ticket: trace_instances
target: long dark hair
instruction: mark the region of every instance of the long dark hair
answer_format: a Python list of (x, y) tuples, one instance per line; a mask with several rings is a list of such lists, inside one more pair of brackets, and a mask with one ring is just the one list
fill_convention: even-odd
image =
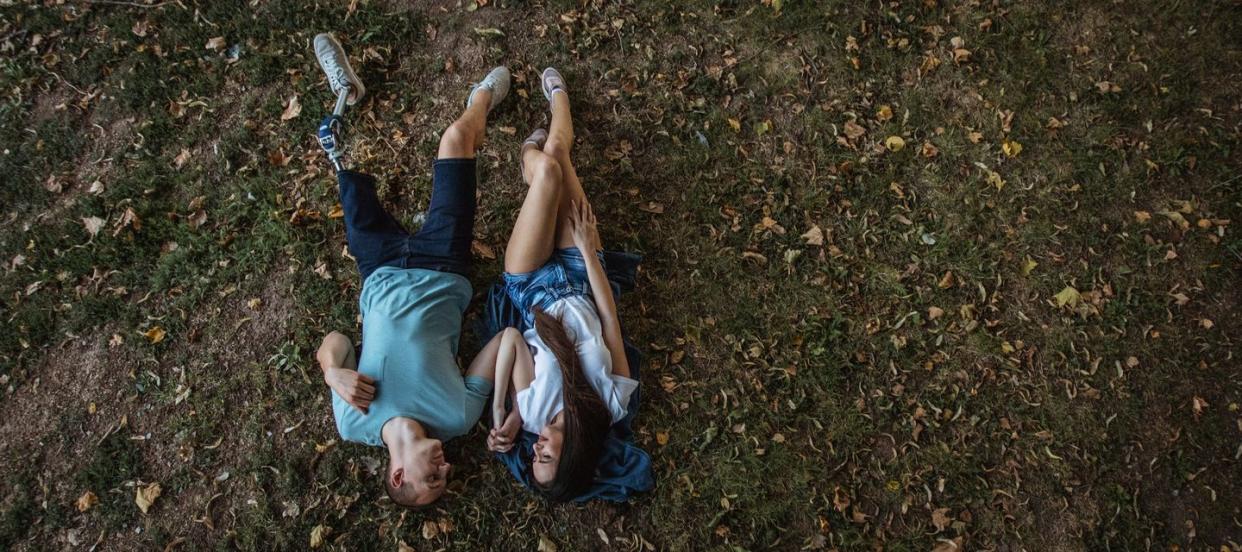
[(563, 411), (562, 418), (564, 427), (561, 451), (558, 466), (552, 481), (546, 485), (535, 481), (536, 488), (548, 499), (559, 502), (567, 501), (583, 493), (589, 486), (593, 478), (611, 420), (610, 413), (598, 393), (593, 389), (585, 376), (574, 345), (561, 322), (537, 307), (534, 312), (536, 332), (557, 360), (562, 376)]

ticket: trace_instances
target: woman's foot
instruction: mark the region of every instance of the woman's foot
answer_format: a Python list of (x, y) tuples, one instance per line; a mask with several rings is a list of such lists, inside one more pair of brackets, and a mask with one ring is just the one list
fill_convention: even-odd
[(506, 97), (510, 87), (510, 72), (505, 66), (499, 66), (492, 69), (484, 79), (472, 87), (466, 103), (467, 109), (471, 106), (475, 98), (477, 93), (483, 90), (490, 92), (490, 96), (488, 108), (489, 113)]
[(555, 68), (549, 67), (543, 71), (541, 78), (541, 88), (547, 100), (551, 103), (553, 95), (557, 90), (567, 94), (564, 78)]
[(523, 173), (525, 173), (525, 155), (528, 150), (532, 148), (542, 150), (548, 138), (548, 131), (542, 128), (538, 128), (531, 133), (522, 143), (520, 152), (521, 166)]

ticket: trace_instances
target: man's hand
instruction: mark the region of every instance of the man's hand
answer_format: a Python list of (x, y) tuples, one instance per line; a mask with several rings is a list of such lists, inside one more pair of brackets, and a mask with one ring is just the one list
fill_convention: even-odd
[(490, 430), (487, 440), (488, 451), (504, 453), (512, 449), (515, 443), (515, 439), (521, 427), (521, 419), (516, 410), (509, 413), (504, 422), (499, 428), (494, 428)]
[(343, 368), (324, 368), (324, 380), (336, 394), (360, 412), (366, 415), (370, 404), (374, 399), (376, 391), (375, 383), (373, 379), (354, 370)]
[(574, 201), (568, 219), (571, 235), (575, 245), (584, 256), (593, 255), (600, 247), (600, 241), (597, 228), (597, 221), (590, 203), (586, 201), (579, 203)]

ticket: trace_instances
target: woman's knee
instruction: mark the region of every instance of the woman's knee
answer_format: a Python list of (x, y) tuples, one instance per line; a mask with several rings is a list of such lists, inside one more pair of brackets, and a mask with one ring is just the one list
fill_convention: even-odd
[(558, 136), (550, 136), (543, 149), (544, 153), (558, 160), (568, 160), (572, 146), (572, 137)]
[(526, 168), (527, 176), (531, 185), (542, 184), (555, 186), (559, 185), (561, 178), (561, 168), (559, 162), (552, 157), (545, 154), (545, 155), (532, 156), (526, 163)]

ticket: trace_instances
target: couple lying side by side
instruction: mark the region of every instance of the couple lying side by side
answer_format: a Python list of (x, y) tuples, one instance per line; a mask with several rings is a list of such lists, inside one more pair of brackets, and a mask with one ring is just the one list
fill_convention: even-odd
[[(462, 376), (456, 358), (463, 316), (470, 299), (471, 243), (476, 207), (476, 152), (483, 142), (488, 114), (508, 93), (510, 72), (499, 66), (471, 90), (464, 113), (444, 131), (433, 168), (433, 192), (425, 221), (417, 233), (409, 234), (379, 203), (374, 177), (345, 169), (337, 174), (349, 250), (356, 260), (363, 283), (359, 303), (363, 321), (360, 354), (342, 333), (330, 333), (316, 355), (332, 393), (333, 414), (342, 439), (387, 448), (390, 457), (383, 485), (394, 502), (411, 507), (430, 504), (442, 495), (451, 472), (440, 442), (469, 433), (491, 398), (493, 424), (486, 445), (510, 466), (517, 460), (537, 491), (553, 501), (583, 498), (598, 481), (601, 458), (618, 450), (609, 429), (626, 417), (638, 384), (631, 371), (593, 213), (570, 159), (573, 129), (565, 83), (555, 68), (543, 71), (541, 88), (551, 107), (550, 128), (537, 130), (521, 144), (521, 173), (529, 188), (506, 248), (500, 302), (515, 312), (510, 326), (495, 332)], [(533, 441), (528, 450), (515, 455), (517, 443)], [(649, 474), (636, 490), (650, 487)], [(521, 439), (523, 431), (538, 437)]]

